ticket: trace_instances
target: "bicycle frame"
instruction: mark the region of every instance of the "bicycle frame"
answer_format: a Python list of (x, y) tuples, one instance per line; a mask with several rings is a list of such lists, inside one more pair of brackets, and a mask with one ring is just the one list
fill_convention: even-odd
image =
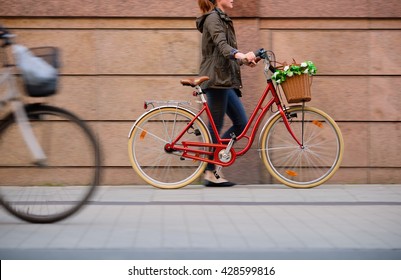
[(6, 88), (5, 92), (4, 97), (0, 96), (0, 111), (5, 104), (10, 104), (11, 111), (14, 116), (24, 140), (30, 151), (34, 159), (34, 163), (40, 165), (44, 165), (47, 159), (47, 158), (42, 148), (39, 144), (35, 136), (31, 126), (29, 122), (28, 117), (24, 108), (24, 104), (20, 97), (18, 93), (17, 86), (16, 76), (12, 72), (11, 67), (4, 63), (3, 72), (0, 76), (0, 85), (6, 82)]
[[(183, 151), (182, 157), (206, 162), (225, 167), (233, 164), (237, 156), (241, 156), (248, 152), (251, 147), (261, 123), (264, 117), (273, 104), (276, 104), (278, 111), (281, 115), (285, 126), (290, 134), (301, 148), (303, 145), (300, 140), (296, 137), (291, 128), (285, 112), (282, 106), (272, 80), (268, 79), (266, 87), (255, 108), (250, 117), (246, 126), (241, 134), (232, 139), (222, 139), (218, 132), (205, 98), (201, 95), (202, 101), (202, 107), (192, 120), (172, 142), (165, 145), (165, 149), (167, 152), (178, 151)], [(218, 143), (186, 142), (182, 142), (184, 147), (176, 145), (177, 143), (186, 132), (203, 113), (206, 113)], [(239, 141), (245, 137), (248, 141), (246, 146), (238, 152), (234, 150), (230, 144), (235, 140)], [(218, 157), (223, 150), (226, 154), (230, 154), (228, 158)], [(266, 98), (271, 91), (272, 97), (264, 106)], [(207, 150), (196, 149), (197, 147), (212, 148)]]

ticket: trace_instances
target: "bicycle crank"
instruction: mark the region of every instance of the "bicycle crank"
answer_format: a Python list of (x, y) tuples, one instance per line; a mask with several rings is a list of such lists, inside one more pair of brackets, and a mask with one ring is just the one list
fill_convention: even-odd
[(227, 163), (231, 161), (232, 157), (232, 154), (229, 150), (228, 154), (225, 149), (223, 150), (221, 150), (218, 154), (219, 160), (224, 163)]

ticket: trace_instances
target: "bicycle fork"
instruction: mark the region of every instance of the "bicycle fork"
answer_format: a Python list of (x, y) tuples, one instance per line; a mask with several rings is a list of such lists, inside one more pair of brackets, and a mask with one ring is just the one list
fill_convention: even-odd
[(31, 126), (26, 112), (24, 108), (24, 104), (20, 101), (14, 99), (11, 103), (12, 109), (15, 117), (16, 123), (17, 123), (21, 133), (25, 142), (32, 154), (34, 158), (34, 164), (41, 166), (45, 166), (47, 158), (37, 140), (35, 136)]
[(279, 111), (282, 117), (284, 124), (289, 132), (293, 138), (301, 148), (304, 148), (303, 138), (304, 130), (304, 106), (303, 104), (302, 111), (302, 129), (301, 133), (302, 135), (301, 142), (296, 136), (291, 128), (289, 121), (289, 117), (290, 117), (286, 111), (280, 106), (279, 107)]

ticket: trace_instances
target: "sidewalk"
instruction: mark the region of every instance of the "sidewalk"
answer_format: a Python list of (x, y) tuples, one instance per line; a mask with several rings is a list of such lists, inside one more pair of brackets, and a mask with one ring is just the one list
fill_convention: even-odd
[(0, 209), (0, 259), (275, 259), (401, 259), (401, 185), (326, 185), (311, 189), (298, 190), (276, 185), (240, 185), (232, 188), (205, 188), (201, 186), (190, 186), (177, 190), (161, 190), (148, 186), (123, 186), (101, 187), (90, 203), (74, 216), (55, 224), (46, 225), (30, 224), (19, 220)]

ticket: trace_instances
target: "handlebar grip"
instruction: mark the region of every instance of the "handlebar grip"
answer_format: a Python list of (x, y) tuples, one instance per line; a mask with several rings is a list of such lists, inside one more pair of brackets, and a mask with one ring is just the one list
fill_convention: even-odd
[(260, 48), (262, 49), (259, 49), (254, 52), (255, 56), (261, 59), (265, 59), (269, 61), (269, 70), (273, 72), (273, 74), (276, 70), (276, 69), (271, 63), (270, 65), (270, 60), (268, 54), (268, 53), (264, 48)]
[(7, 29), (0, 25), (0, 39), (4, 40), (4, 43), (0, 46), (3, 47), (3, 48), (12, 44), (12, 40), (10, 40), (16, 36), (14, 35), (7, 30)]
[(266, 59), (267, 57), (267, 53), (265, 49), (261, 48), (262, 49), (259, 49), (255, 51), (254, 52), (255, 56), (259, 58)]
[(0, 24), (0, 38), (3, 38), (4, 35), (8, 33), (7, 29), (6, 29), (2, 26)]

